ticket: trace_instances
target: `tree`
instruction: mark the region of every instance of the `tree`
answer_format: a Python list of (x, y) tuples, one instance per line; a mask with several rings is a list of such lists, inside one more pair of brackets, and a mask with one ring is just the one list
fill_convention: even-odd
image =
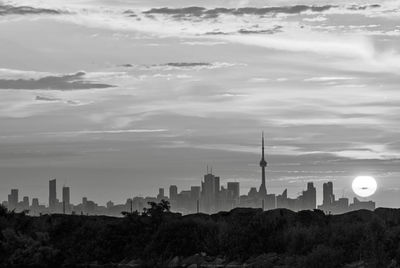
[(143, 211), (143, 215), (149, 216), (155, 218), (162, 216), (162, 214), (166, 212), (170, 212), (170, 202), (163, 199), (160, 203), (152, 202), (148, 202), (148, 203), (150, 206), (150, 208), (144, 208)]

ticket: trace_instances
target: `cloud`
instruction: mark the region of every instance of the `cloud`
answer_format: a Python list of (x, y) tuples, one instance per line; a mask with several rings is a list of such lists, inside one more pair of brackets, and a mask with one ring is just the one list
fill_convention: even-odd
[(129, 68), (134, 68), (145, 71), (164, 71), (181, 70), (185, 71), (192, 70), (215, 69), (231, 67), (242, 64), (222, 62), (170, 62), (166, 63), (149, 65), (144, 65), (124, 64), (119, 66)]
[(216, 18), (220, 15), (255, 15), (262, 16), (266, 15), (287, 14), (297, 14), (308, 11), (315, 12), (323, 12), (335, 7), (331, 5), (318, 6), (297, 5), (293, 6), (273, 7), (258, 8), (256, 7), (232, 8), (221, 8), (207, 9), (203, 7), (199, 7), (195, 6), (182, 8), (155, 8), (142, 12), (145, 14), (151, 15), (158, 14), (168, 15), (178, 19), (189, 17)]
[(48, 102), (60, 102), (71, 105), (82, 105), (87, 104), (80, 101), (72, 100), (64, 100), (60, 98), (50, 97), (46, 96), (42, 96), (38, 95), (40, 96), (36, 96), (35, 100), (37, 101)]
[(324, 82), (339, 81), (343, 81), (357, 79), (354, 77), (332, 77), (326, 76), (328, 77), (313, 77), (304, 79), (305, 82)]
[(24, 89), (31, 90), (35, 89), (52, 90), (73, 90), (86, 89), (101, 88), (105, 88), (114, 87), (111, 85), (98, 83), (94, 83), (90, 81), (85, 81), (84, 78), (86, 74), (85, 72), (76, 72), (78, 73), (61, 76), (48, 76), (36, 79), (0, 79), (0, 89)]
[(37, 8), (26, 6), (22, 6), (2, 5), (0, 2), (0, 16), (11, 15), (33, 15), (44, 14), (55, 15), (65, 13), (58, 10), (42, 8)]
[(227, 44), (226, 42), (218, 41), (183, 41), (181, 44), (193, 46), (210, 46), (223, 45)]
[(165, 66), (176, 67), (180, 68), (181, 67), (190, 67), (205, 66), (209, 66), (213, 65), (211, 63), (195, 62), (190, 63), (184, 62), (171, 62), (173, 63), (168, 63), (164, 64)]
[(382, 6), (378, 4), (372, 4), (370, 5), (352, 5), (349, 7), (347, 8), (350, 10), (363, 10), (375, 8), (379, 8)]
[(39, 133), (39, 135), (52, 136), (72, 136), (85, 135), (106, 134), (117, 134), (138, 133), (153, 133), (166, 132), (169, 130), (165, 129), (120, 129), (118, 130), (87, 130), (71, 131), (57, 132), (53, 132)]
[(280, 29), (284, 28), (281, 26), (276, 26), (271, 29), (254, 30), (252, 29), (240, 29), (238, 32), (238, 33), (243, 34), (274, 34), (283, 31)]

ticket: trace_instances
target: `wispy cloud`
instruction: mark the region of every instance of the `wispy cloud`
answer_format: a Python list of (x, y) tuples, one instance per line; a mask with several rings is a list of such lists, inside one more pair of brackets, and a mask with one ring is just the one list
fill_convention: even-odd
[(81, 130), (75, 131), (53, 132), (47, 132), (39, 133), (36, 135), (55, 136), (72, 136), (87, 135), (108, 134), (123, 134), (144, 133), (155, 133), (166, 132), (169, 130), (165, 129), (114, 129), (112, 130)]
[(31, 90), (35, 89), (50, 90), (72, 90), (85, 89), (102, 88), (106, 88), (113, 87), (112, 85), (96, 83), (84, 80), (85, 76), (85, 72), (76, 72), (78, 73), (61, 76), (49, 76), (36, 79), (15, 79), (17, 80), (9, 79), (0, 79), (0, 89), (22, 89)]
[(39, 15), (43, 14), (56, 15), (61, 14), (66, 12), (58, 10), (52, 9), (42, 8), (38, 8), (27, 6), (23, 6), (5, 5), (1, 3), (0, 4), (0, 16), (13, 15)]

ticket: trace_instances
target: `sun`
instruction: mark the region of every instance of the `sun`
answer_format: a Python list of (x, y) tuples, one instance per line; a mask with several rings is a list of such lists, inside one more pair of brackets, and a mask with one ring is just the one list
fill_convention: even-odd
[(357, 195), (361, 197), (368, 197), (374, 194), (377, 189), (377, 183), (375, 179), (373, 177), (369, 176), (358, 176), (353, 180), (352, 185), (353, 192)]

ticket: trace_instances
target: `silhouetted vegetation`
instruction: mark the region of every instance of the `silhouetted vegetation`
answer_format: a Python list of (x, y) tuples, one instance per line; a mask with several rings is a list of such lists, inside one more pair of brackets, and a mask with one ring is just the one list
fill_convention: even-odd
[(4, 207), (0, 207), (0, 267), (58, 267), (89, 266), (98, 267), (107, 264), (107, 268), (119, 264), (128, 267), (186, 267), (192, 264), (199, 265), (214, 264), (229, 265), (255, 264), (251, 267), (346, 267), (399, 267), (400, 261), (400, 210), (392, 209), (378, 209), (374, 211), (357, 211), (339, 215), (326, 215), (320, 211), (301, 211), (297, 213), (284, 209), (278, 209), (264, 212), (259, 209), (240, 208), (212, 215), (196, 214), (184, 216), (170, 212), (169, 203), (164, 201), (160, 203), (150, 203), (150, 207), (141, 213), (125, 213), (124, 217), (118, 218), (99, 216), (57, 215), (44, 215), (40, 217), (30, 217), (22, 213), (8, 212)]

